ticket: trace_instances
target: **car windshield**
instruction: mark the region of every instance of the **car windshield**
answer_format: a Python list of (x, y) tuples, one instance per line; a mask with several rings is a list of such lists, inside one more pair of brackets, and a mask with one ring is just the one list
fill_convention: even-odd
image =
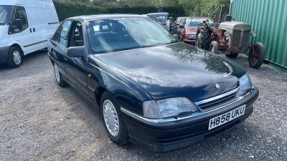
[(7, 23), (8, 19), (9, 16), (12, 8), (12, 6), (4, 5), (0, 5), (0, 25), (3, 25)]
[(161, 16), (151, 16), (151, 18), (160, 23), (161, 23), (161, 24), (166, 22), (167, 18), (167, 17), (163, 15)]
[(92, 21), (88, 22), (87, 27), (88, 35), (92, 50), (96, 53), (104, 53), (108, 52), (124, 50), (128, 49), (145, 47), (154, 46), (173, 43), (178, 41), (167, 31), (157, 23), (148, 18), (142, 17), (138, 17), (136, 18), (122, 18), (102, 20)]

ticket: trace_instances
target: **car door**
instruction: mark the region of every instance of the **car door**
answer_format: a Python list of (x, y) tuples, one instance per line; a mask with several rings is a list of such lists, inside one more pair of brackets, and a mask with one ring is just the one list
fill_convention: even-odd
[[(89, 98), (89, 93), (87, 87), (87, 80), (88, 76), (87, 67), (87, 60), (79, 57), (70, 57), (67, 55), (65, 55), (65, 60), (64, 65), (65, 69), (75, 84), (74, 85), (77, 90), (87, 98)], [(84, 41), (83, 28), (81, 22), (77, 21), (73, 21), (72, 23), (71, 30), (69, 35), (68, 48), (73, 47), (85, 47)]]
[(73, 81), (69, 73), (67, 72), (66, 67), (67, 55), (67, 51), (69, 34), (72, 22), (71, 20), (65, 20), (59, 27), (56, 31), (54, 35), (50, 41), (51, 51), (51, 56), (55, 59), (61, 73), (73, 87), (74, 83), (75, 85), (75, 81)]

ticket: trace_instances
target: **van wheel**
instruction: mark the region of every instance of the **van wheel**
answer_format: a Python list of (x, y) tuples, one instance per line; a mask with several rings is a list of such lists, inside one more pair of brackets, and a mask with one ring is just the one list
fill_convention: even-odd
[(23, 54), (22, 50), (18, 47), (17, 46), (13, 46), (11, 47), (10, 48), (8, 52), (8, 59), (7, 63), (8, 67), (15, 68), (19, 67), (19, 65), (20, 67), (23, 61)]
[(120, 108), (117, 102), (111, 96), (108, 92), (104, 92), (101, 98), (100, 109), (102, 114), (102, 118), (104, 123), (104, 126), (107, 132), (110, 139), (114, 142), (119, 145), (124, 145), (128, 143), (128, 135), (126, 127), (119, 109)]

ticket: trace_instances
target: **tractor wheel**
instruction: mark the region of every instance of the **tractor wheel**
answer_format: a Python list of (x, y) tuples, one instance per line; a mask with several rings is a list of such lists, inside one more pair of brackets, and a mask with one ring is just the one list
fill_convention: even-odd
[(264, 60), (265, 48), (263, 44), (259, 42), (256, 43), (250, 48), (249, 53), (248, 59), (249, 63), (249, 66), (253, 68), (257, 69), (263, 64)]
[(201, 47), (202, 38), (202, 34), (200, 33), (199, 33), (196, 39), (195, 44), (196, 47)]
[(225, 50), (225, 56), (226, 56), (233, 59), (237, 57), (239, 53), (231, 52), (229, 52), (231, 45), (232, 39), (230, 33), (226, 33), (230, 36), (227, 37), (228, 42), (228, 46), (229, 50), (228, 48), (226, 52)]
[(199, 47), (203, 49), (208, 50), (210, 45), (210, 40), (211, 34), (207, 32), (209, 31), (206, 29), (205, 30), (204, 29), (202, 33), (201, 31), (201, 38)]
[(218, 42), (216, 41), (212, 41), (210, 45), (209, 50), (210, 51), (216, 54), (218, 54)]

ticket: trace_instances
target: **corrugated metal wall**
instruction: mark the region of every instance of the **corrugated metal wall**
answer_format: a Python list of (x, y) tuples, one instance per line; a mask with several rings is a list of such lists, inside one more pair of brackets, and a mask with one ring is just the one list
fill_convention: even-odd
[(286, 69), (287, 67), (287, 0), (233, 0), (231, 8), (231, 14), (234, 19), (238, 21), (242, 21), (251, 24), (254, 31), (256, 31), (257, 35), (253, 41), (254, 42), (261, 42), (265, 45), (266, 51), (265, 55), (265, 59), (273, 63), (283, 67)]

